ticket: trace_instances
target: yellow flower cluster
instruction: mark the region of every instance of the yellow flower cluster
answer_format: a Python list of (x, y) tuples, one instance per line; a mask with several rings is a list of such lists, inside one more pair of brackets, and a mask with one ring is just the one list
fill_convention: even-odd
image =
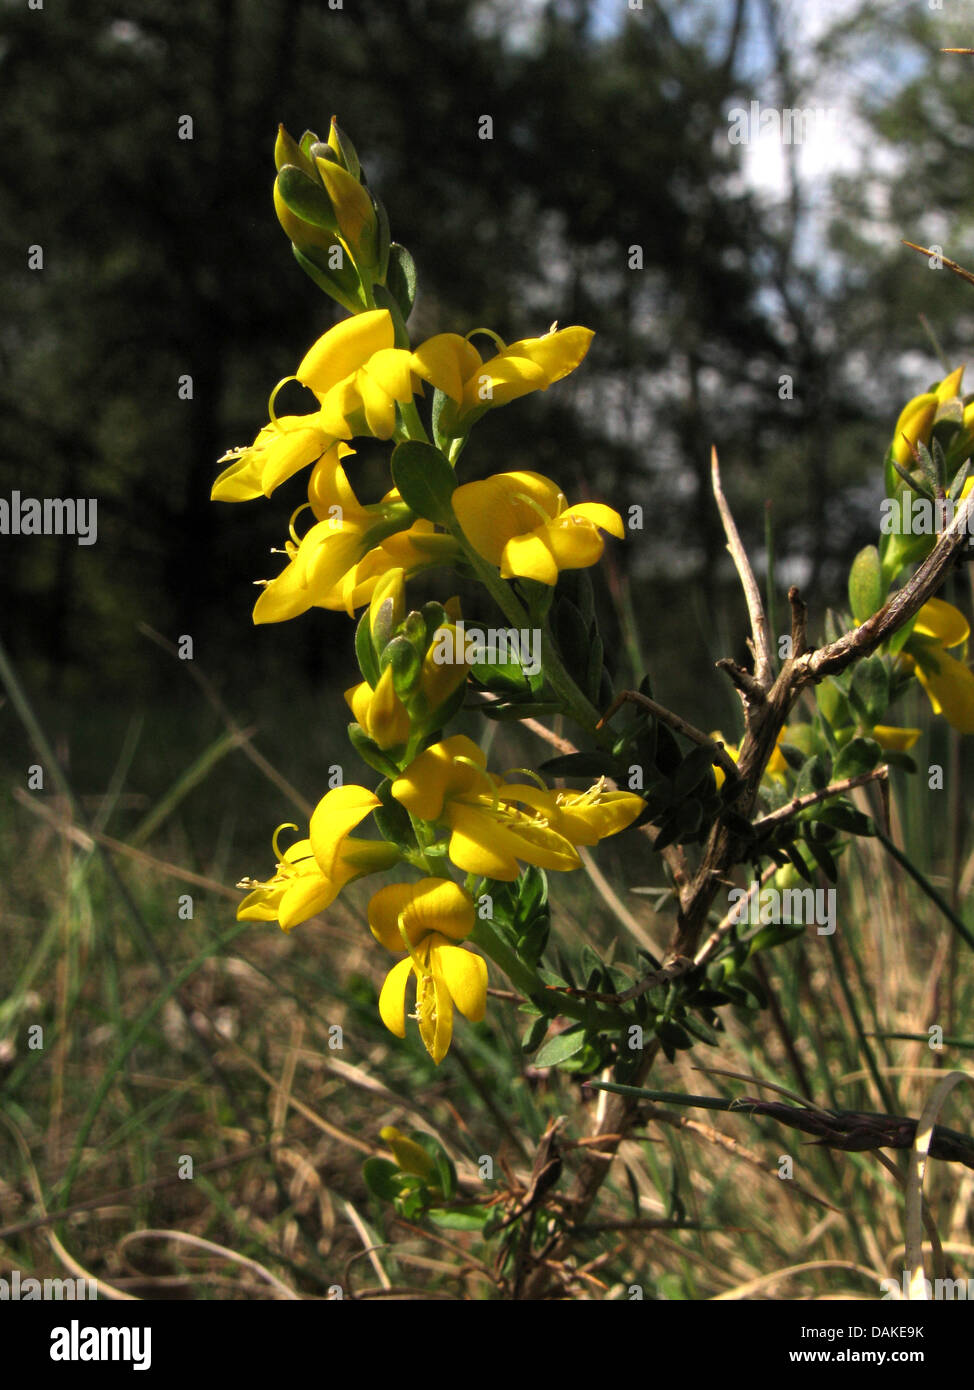
[[(567, 872), (580, 866), (579, 845), (592, 845), (629, 827), (645, 805), (634, 793), (606, 790), (601, 782), (586, 792), (554, 792), (540, 786), (510, 781), (487, 772), (485, 755), (471, 739), (459, 734), (431, 746), (411, 761), (390, 789), (399, 804), (434, 833), (448, 833), (447, 854), (454, 865), (469, 875), (503, 881), (516, 880), (521, 864)], [(416, 884), (391, 883), (374, 895), (368, 907), (369, 928), (389, 951), (407, 953), (388, 976), (380, 998), (380, 1016), (393, 1033), (405, 1036), (404, 992), (411, 977), (416, 981), (416, 1014), (424, 1043), (437, 1064), (446, 1053), (452, 1037), (452, 1005), (473, 1022), (484, 1017), (487, 978), (485, 961), (456, 944), (470, 935), (477, 919), (472, 895), (448, 878), (425, 877)], [(249, 892), (237, 911), (240, 920), (278, 921), (286, 931), (321, 912), (352, 879), (391, 868), (403, 857), (388, 842), (351, 838), (351, 831), (382, 803), (363, 787), (348, 785), (328, 791), (311, 816), (309, 837), (298, 841), (280, 856), (275, 875), (266, 882), (244, 881)]]
[[(255, 623), (284, 621), (315, 606), (352, 613), (369, 599), (382, 575), (397, 567), (409, 573), (454, 559), (457, 543), (426, 520), (415, 517), (393, 488), (376, 504), (361, 504), (342, 465), (355, 452), (348, 441), (360, 436), (390, 441), (397, 432), (397, 406), (408, 406), (425, 381), (445, 394), (451, 419), (441, 427), (461, 437), (484, 411), (555, 383), (574, 370), (586, 354), (593, 333), (586, 328), (570, 328), (507, 345), (486, 362), (468, 340), (452, 332), (431, 337), (414, 350), (396, 347), (392, 316), (386, 308), (362, 312), (330, 329), (309, 349), (293, 376), (280, 382), (270, 397), (270, 419), (249, 447), (232, 449), (220, 460), (227, 465), (212, 487), (213, 500), (237, 502), (267, 495), (310, 465), (307, 506), (314, 520), (301, 537), (291, 526), (286, 568), (266, 585), (254, 609)], [(596, 526), (622, 536), (622, 520), (610, 508), (587, 504), (569, 509), (557, 485), (535, 474), (507, 474), (459, 489), (460, 523), (477, 550), (502, 565), (502, 573), (544, 577), (542, 582), (555, 583), (558, 569), (594, 564), (603, 548)], [(306, 414), (276, 415), (275, 402), (282, 387), (294, 380), (313, 394), (318, 407)], [(486, 499), (508, 498), (505, 517), (486, 534), (475, 518)], [(516, 556), (512, 565), (504, 556), (505, 546)]]
[[(321, 912), (355, 879), (407, 862), (425, 875), (416, 883), (391, 883), (372, 896), (367, 917), (374, 938), (398, 956), (379, 997), (380, 1016), (393, 1033), (404, 1036), (407, 984), (415, 983), (415, 1013), (423, 1043), (438, 1064), (450, 1046), (454, 1008), (475, 1022), (485, 1015), (487, 962), (464, 945), (479, 921), (471, 891), (477, 879), (514, 882), (525, 865), (565, 872), (581, 865), (578, 850), (630, 825), (644, 808), (641, 797), (596, 786), (581, 794), (488, 773), (484, 753), (466, 736), (441, 737), (460, 700), (470, 670), (455, 600), (406, 613), (405, 580), (425, 567), (487, 561), (502, 579), (528, 579), (553, 587), (561, 571), (594, 565), (602, 554), (605, 533), (623, 537), (620, 514), (598, 502), (570, 505), (557, 483), (533, 472), (509, 472), (453, 488), (450, 475), (470, 431), (485, 412), (552, 385), (576, 370), (588, 351), (593, 331), (578, 325), (505, 345), (488, 329), (435, 335), (412, 348), (405, 325), (409, 253), (389, 240), (387, 219), (365, 182), (355, 149), (334, 120), (326, 142), (309, 132), (297, 143), (281, 127), (276, 146), (275, 210), (301, 267), (352, 315), (320, 336), (271, 394), (267, 421), (249, 446), (227, 451), (212, 499), (234, 503), (269, 496), (308, 469), (306, 497), (292, 514), (281, 572), (264, 582), (252, 616), (257, 624), (282, 622), (316, 607), (353, 614), (370, 605), (355, 644), (364, 679), (344, 692), (354, 720), (348, 735), (363, 758), (388, 778), (382, 790), (390, 820), (376, 817), (389, 839), (363, 839), (351, 833), (384, 803), (364, 786), (339, 785), (320, 799), (306, 835), (281, 852), (274, 836), (276, 871), (267, 881), (245, 880), (240, 919), (279, 922), (285, 932)], [(435, 433), (449, 506), (431, 522), (394, 485), (378, 502), (362, 502), (346, 470), (361, 438), (432, 448), (415, 403), (429, 386), (436, 390)], [(430, 869), (448, 860), (468, 878), (465, 887)], [(278, 410), (284, 391), (308, 402), (303, 414)], [(492, 338), (495, 349), (484, 357), (470, 338)]]

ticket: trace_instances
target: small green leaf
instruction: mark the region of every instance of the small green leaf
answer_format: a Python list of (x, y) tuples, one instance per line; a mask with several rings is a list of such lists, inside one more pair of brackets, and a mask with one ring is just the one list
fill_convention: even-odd
[(407, 441), (399, 444), (393, 452), (391, 465), (393, 479), (405, 503), (418, 515), (435, 523), (447, 526), (454, 520), (450, 499), (457, 485), (456, 475), (450, 463), (440, 451), (431, 445), (418, 441)]
[(389, 247), (388, 262), (385, 280), (387, 288), (397, 302), (404, 321), (408, 320), (415, 297), (417, 285), (417, 274), (414, 261), (407, 249), (399, 243), (393, 241)]
[(831, 677), (827, 677), (816, 689), (815, 694), (818, 707), (829, 726), (834, 729), (845, 727), (853, 722), (846, 695), (836, 681)]
[(838, 799), (833, 802), (811, 808), (807, 814), (835, 829), (858, 836), (868, 837), (875, 834), (875, 828), (872, 819), (856, 809), (847, 802)]
[(292, 165), (284, 165), (277, 176), (277, 185), (281, 198), (292, 213), (306, 223), (334, 233), (338, 232), (338, 222), (332, 202), (321, 182), (313, 179), (301, 169)]
[(586, 1042), (586, 1035), (583, 1027), (579, 1026), (556, 1035), (548, 1040), (535, 1057), (533, 1065), (539, 1068), (557, 1066), (582, 1050)]
[(397, 771), (395, 765), (384, 751), (380, 749), (357, 722), (348, 725), (347, 729), (349, 740), (357, 753), (368, 765), (385, 776), (395, 775)]
[(369, 1157), (363, 1164), (363, 1178), (370, 1193), (381, 1201), (392, 1202), (400, 1195), (400, 1172), (397, 1165), (386, 1159), (379, 1157)]
[(461, 1210), (449, 1210), (434, 1208), (430, 1209), (427, 1214), (431, 1222), (442, 1229), (461, 1231), (481, 1231), (490, 1213), (486, 1207), (480, 1207)]
[(369, 618), (371, 618), (367, 608), (358, 623), (355, 636), (355, 649), (357, 660), (363, 676), (373, 689), (377, 686), (381, 675), (378, 659), (372, 641)]
[(862, 623), (880, 608), (883, 602), (883, 583), (879, 552), (876, 546), (870, 545), (862, 549), (854, 559), (849, 576), (848, 587), (851, 611), (857, 623)]
[(673, 786), (675, 799), (680, 800), (696, 790), (712, 770), (713, 754), (711, 749), (705, 746), (698, 746), (690, 752), (673, 774)]
[(836, 782), (872, 771), (877, 765), (882, 755), (882, 749), (875, 740), (863, 737), (855, 737), (837, 755), (834, 770), (834, 775)]
[(816, 754), (806, 760), (801, 769), (794, 790), (795, 797), (800, 797), (824, 789), (829, 783), (829, 767), (827, 759)]
[(810, 838), (806, 838), (805, 843), (809, 851), (822, 871), (831, 883), (836, 883), (838, 879), (838, 870), (833, 857), (829, 850), (822, 844)]
[(850, 693), (853, 704), (865, 715), (869, 728), (880, 722), (889, 705), (889, 674), (883, 659), (876, 654), (861, 661), (853, 672)]
[(523, 1052), (530, 1054), (538, 1049), (548, 1029), (550, 1020), (546, 1017), (540, 1016), (533, 1019), (523, 1035), (521, 1045)]

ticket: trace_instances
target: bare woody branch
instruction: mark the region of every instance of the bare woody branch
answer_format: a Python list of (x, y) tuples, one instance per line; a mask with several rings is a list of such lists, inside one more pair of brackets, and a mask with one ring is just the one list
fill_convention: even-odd
[(785, 822), (809, 807), (873, 781), (888, 779), (889, 771), (885, 764), (868, 772), (840, 780), (812, 793), (797, 797), (785, 805), (752, 822), (752, 829), (762, 831)]
[(747, 555), (722, 488), (717, 451), (713, 446), (711, 454), (711, 466), (712, 488), (727, 539), (727, 548), (731, 555), (738, 573), (744, 592), (750, 619), (755, 666), (754, 675), (758, 685), (765, 691), (771, 685), (773, 668), (766, 617), (760, 593)]
[(723, 743), (702, 732), (693, 725), (651, 698), (638, 691), (624, 691), (619, 695), (599, 722), (598, 728), (603, 727), (625, 703), (632, 703), (644, 708), (669, 727), (700, 746), (708, 748), (713, 752), (714, 760), (732, 781), (737, 780), (739, 775), (736, 764), (727, 752)]

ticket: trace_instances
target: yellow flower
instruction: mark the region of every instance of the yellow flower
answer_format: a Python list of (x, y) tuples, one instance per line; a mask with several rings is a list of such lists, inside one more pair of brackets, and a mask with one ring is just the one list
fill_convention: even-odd
[[(393, 783), (392, 793), (411, 814), (428, 821), (445, 823), (450, 829), (449, 856), (464, 871), (504, 881), (515, 881), (519, 872), (518, 860), (547, 869), (566, 871), (579, 867), (580, 859), (573, 845), (551, 824), (555, 816), (554, 797), (535, 788), (505, 783), (486, 772), (486, 760), (482, 751), (465, 735), (455, 735), (422, 752)], [(532, 814), (518, 809), (518, 801), (536, 805), (540, 799), (544, 807)]]
[(632, 793), (605, 792), (600, 785), (586, 793), (556, 793), (531, 785), (509, 783), (487, 772), (485, 754), (465, 735), (454, 735), (419, 754), (393, 783), (392, 793), (414, 816), (427, 821), (444, 823), (452, 831), (448, 849), (451, 861), (464, 871), (503, 881), (513, 881), (519, 874), (519, 861), (547, 869), (567, 872), (581, 865), (575, 844), (594, 844), (597, 840), (625, 828), (642, 810), (644, 802)]
[[(903, 409), (896, 424), (893, 441), (893, 458), (902, 467), (909, 467), (913, 460), (913, 446), (919, 443), (929, 444), (930, 434), (940, 406), (958, 395), (964, 371), (962, 365), (944, 378), (935, 390), (914, 397)], [(964, 427), (968, 427), (968, 412), (965, 410)], [(974, 411), (969, 407), (972, 422), (974, 420)]]
[(446, 434), (453, 436), (464, 435), (484, 412), (536, 390), (544, 390), (572, 372), (585, 357), (594, 334), (590, 329), (575, 326), (512, 343), (486, 361), (467, 339), (447, 334), (441, 335), (415, 351), (416, 370), (442, 389), (455, 404), (441, 412), (440, 425)]
[(877, 742), (883, 749), (893, 752), (905, 752), (912, 748), (920, 736), (922, 731), (918, 728), (880, 725), (875, 725), (869, 732), (869, 736)]
[(333, 448), (336, 440), (323, 429), (318, 412), (307, 415), (294, 415), (278, 417), (261, 429), (253, 445), (246, 448), (232, 448), (218, 460), (228, 465), (215, 481), (211, 491), (211, 500), (231, 502), (248, 500), (262, 495), (269, 496), (277, 486)]
[(366, 680), (345, 692), (345, 698), (357, 722), (367, 736), (383, 751), (405, 744), (410, 734), (410, 719), (393, 686), (393, 670), (391, 664), (383, 672), (374, 690)]
[(380, 1137), (390, 1148), (400, 1169), (405, 1172), (430, 1180), (436, 1178), (436, 1165), (432, 1158), (420, 1144), (401, 1133), (395, 1126), (389, 1125), (380, 1129)]
[[(333, 448), (335, 444), (361, 434), (389, 440), (396, 426), (396, 403), (407, 404), (425, 379), (447, 391), (459, 392), (448, 366), (452, 354), (441, 352), (442, 341), (457, 335), (441, 335), (413, 351), (394, 347), (395, 331), (388, 309), (365, 311), (341, 322), (320, 337), (305, 354), (294, 376), (282, 379), (271, 398), (272, 419), (249, 448), (229, 450), (220, 461), (229, 464), (215, 482), (211, 495), (214, 500), (239, 501), (270, 494), (276, 487)], [(295, 379), (314, 393), (319, 408), (305, 415), (273, 417), (273, 402), (280, 388)]]
[(623, 522), (617, 511), (598, 503), (581, 503), (570, 507), (556, 483), (534, 472), (499, 473), (485, 480), (462, 485), (453, 492), (452, 503), (462, 530), (478, 553), (500, 569), (501, 577), (526, 577), (548, 585), (556, 584), (560, 570), (588, 567), (598, 561), (604, 550), (603, 529), (620, 538), (624, 536)]
[(425, 878), (415, 884), (390, 884), (372, 897), (368, 909), (369, 926), (376, 938), (393, 953), (405, 949), (410, 953), (389, 972), (380, 994), (379, 1011), (385, 1026), (398, 1037), (405, 1037), (405, 993), (411, 975), (416, 978), (416, 1013), (422, 1040), (437, 1066), (447, 1054), (452, 1038), (454, 1006), (472, 1022), (482, 1021), (486, 1010), (487, 970), (485, 960), (455, 943), (468, 936), (475, 922), (475, 906), (472, 897), (449, 879)]
[(442, 562), (456, 551), (456, 542), (449, 536), (435, 534), (432, 523), (415, 519), (394, 488), (377, 504), (364, 505), (359, 502), (333, 450), (315, 466), (309, 486), (309, 508), (318, 519), (301, 538), (291, 526), (291, 539), (284, 544), (288, 565), (274, 579), (267, 581), (253, 611), (254, 623), (285, 621), (317, 606), (353, 614), (356, 607), (370, 599), (380, 579), (395, 569), (410, 571)]
[[(267, 882), (244, 880), (239, 886), (252, 889), (237, 909), (238, 920), (278, 921), (285, 931), (325, 910), (352, 879), (392, 867), (401, 857), (396, 847), (385, 842), (350, 838), (350, 832), (380, 803), (379, 798), (362, 787), (351, 784), (333, 789), (319, 802), (310, 820), (309, 837), (295, 842), (279, 859), (276, 872)], [(279, 829), (296, 827), (280, 827), (273, 840), (276, 855)]]
[[(943, 715), (952, 726), (963, 733), (974, 733), (974, 675), (967, 665), (948, 655), (945, 649), (966, 643), (970, 628), (963, 615), (955, 606), (938, 599), (931, 599), (920, 609), (904, 658), (925, 690), (935, 714)], [(928, 642), (912, 642), (912, 636), (933, 639)]]

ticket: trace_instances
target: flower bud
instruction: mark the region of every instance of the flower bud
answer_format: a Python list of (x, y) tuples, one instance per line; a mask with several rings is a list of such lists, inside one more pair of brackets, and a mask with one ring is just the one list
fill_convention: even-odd
[(381, 577), (374, 590), (369, 609), (369, 628), (375, 653), (379, 656), (392, 638), (405, 616), (405, 598), (404, 571), (400, 568), (393, 568)]

